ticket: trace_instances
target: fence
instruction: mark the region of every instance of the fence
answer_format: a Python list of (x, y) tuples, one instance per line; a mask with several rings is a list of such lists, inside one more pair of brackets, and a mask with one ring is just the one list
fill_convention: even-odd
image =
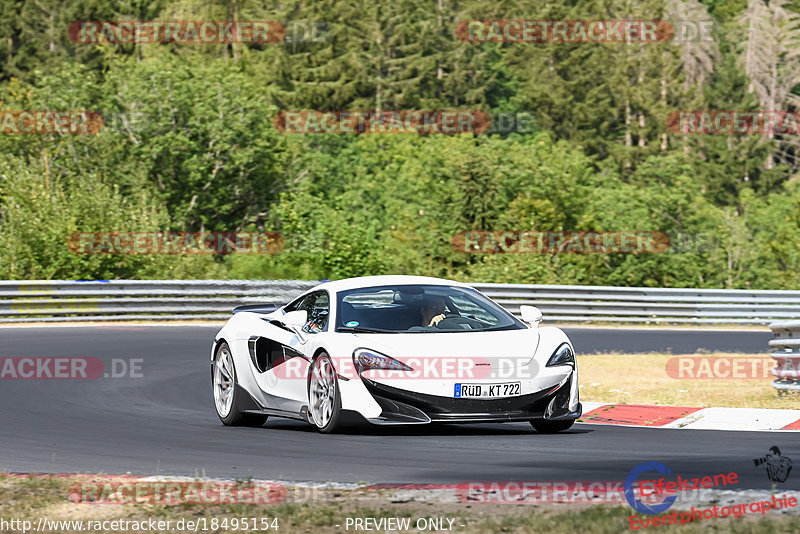
[(800, 372), (797, 371), (800, 364), (800, 321), (773, 322), (770, 327), (774, 334), (774, 339), (770, 340), (769, 344), (774, 350), (771, 357), (776, 360), (776, 365), (772, 372), (777, 378), (772, 385), (780, 391), (800, 391)]
[[(247, 280), (211, 281), (179, 280), (133, 281), (0, 281), (0, 322), (63, 321), (91, 320), (190, 319), (224, 320), (235, 306), (263, 302), (282, 304), (318, 283), (309, 281), (281, 281)], [(472, 284), (516, 315), (520, 305), (528, 304), (540, 307), (547, 322), (614, 322), (680, 324), (767, 324), (775, 321), (800, 318), (800, 291), (643, 288), (587, 286), (501, 284)]]
[(511, 284), (474, 284), (474, 286), (514, 313), (518, 313), (519, 306), (525, 304), (537, 306), (541, 309), (546, 320), (553, 321), (675, 323), (724, 323), (767, 324), (774, 320), (800, 317), (800, 291), (761, 290), (687, 289), (629, 287), (533, 285)]
[(252, 281), (246, 280), (212, 281), (179, 280), (149, 281), (132, 280), (125, 281), (0, 281), (0, 322), (79, 321), (94, 320), (98, 321), (155, 319), (159, 320), (190, 319), (223, 320), (228, 318), (236, 305), (260, 302), (285, 303), (318, 283), (303, 281)]

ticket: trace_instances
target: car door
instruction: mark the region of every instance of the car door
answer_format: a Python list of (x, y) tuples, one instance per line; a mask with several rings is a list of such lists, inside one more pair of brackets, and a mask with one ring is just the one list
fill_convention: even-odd
[(328, 332), (330, 312), (330, 297), (325, 290), (315, 292), (300, 298), (284, 308), (285, 312), (302, 310), (307, 312), (307, 320), (300, 333), (291, 333), (282, 344), (275, 343), (271, 348), (268, 368), (260, 375), (259, 385), (274, 397), (279, 409), (296, 413), (307, 403), (307, 376), (311, 358), (321, 343), (319, 333)]

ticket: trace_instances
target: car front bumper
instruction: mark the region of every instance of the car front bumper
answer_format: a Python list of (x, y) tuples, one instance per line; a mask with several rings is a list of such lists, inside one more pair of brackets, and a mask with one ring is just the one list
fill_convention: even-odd
[(365, 379), (363, 384), (382, 410), (379, 417), (366, 419), (374, 424), (421, 424), (433, 422), (471, 423), (478, 422), (497, 422), (543, 420), (576, 420), (583, 414), (580, 402), (574, 411), (569, 411), (573, 374), (567, 380), (558, 386), (530, 394), (494, 399), (454, 398), (430, 395), (396, 388)]

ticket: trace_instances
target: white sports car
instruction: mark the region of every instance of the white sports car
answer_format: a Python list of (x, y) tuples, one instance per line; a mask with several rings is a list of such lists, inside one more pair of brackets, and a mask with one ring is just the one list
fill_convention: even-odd
[(212, 387), (217, 414), (225, 425), (262, 425), (269, 415), (299, 419), (316, 425), (321, 432), (331, 432), (347, 424), (403, 424), (529, 421), (539, 433), (568, 430), (583, 411), (578, 397), (578, 373), (572, 344), (563, 331), (553, 327), (539, 327), (542, 316), (537, 307), (521, 306), (522, 322), (478, 291), (460, 282), (417, 276), (371, 276), (322, 283), (281, 308), (269, 305), (239, 306), (215, 338), (211, 352)]

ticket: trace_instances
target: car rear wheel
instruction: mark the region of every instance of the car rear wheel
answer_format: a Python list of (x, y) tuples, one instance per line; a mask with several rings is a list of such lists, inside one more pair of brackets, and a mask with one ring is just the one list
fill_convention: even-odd
[(309, 398), (309, 411), (312, 420), (321, 433), (333, 433), (339, 426), (341, 411), (341, 396), (334, 366), (329, 356), (325, 353), (321, 353), (313, 362), (309, 372), (308, 394)]
[(254, 414), (243, 413), (240, 408), (242, 394), (237, 387), (236, 372), (233, 357), (227, 344), (222, 342), (216, 352), (212, 372), (212, 386), (216, 411), (223, 424), (230, 426), (261, 426), (267, 420), (267, 416)]
[(544, 420), (533, 420), (529, 422), (538, 433), (549, 434), (565, 431), (572, 427), (575, 421), (573, 420), (552, 421)]

